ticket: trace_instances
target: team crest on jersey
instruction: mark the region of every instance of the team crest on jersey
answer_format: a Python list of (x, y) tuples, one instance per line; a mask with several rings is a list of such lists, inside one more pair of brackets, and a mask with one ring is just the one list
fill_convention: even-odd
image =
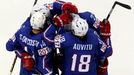
[(39, 56), (42, 56), (47, 55), (50, 51), (51, 53), (51, 49), (47, 47), (40, 49), (38, 51)]
[(56, 48), (60, 48), (60, 43), (64, 42), (65, 41), (65, 37), (60, 35), (57, 35), (57, 37), (56, 35), (54, 40), (55, 46)]

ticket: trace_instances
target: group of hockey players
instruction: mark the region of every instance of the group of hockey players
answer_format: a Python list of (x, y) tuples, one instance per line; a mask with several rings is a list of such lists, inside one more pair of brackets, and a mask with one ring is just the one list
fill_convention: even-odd
[(52, 2), (54, 3), (40, 5), (36, 4), (33, 8), (30, 14), (30, 15), (17, 31), (12, 38), (10, 38), (6, 44), (6, 49), (9, 51), (15, 51), (16, 55), (21, 59), (20, 70), (20, 75), (59, 75), (59, 70), (61, 71), (62, 75), (108, 75), (108, 57), (112, 55), (112, 50), (110, 37), (111, 35), (110, 29), (110, 25), (109, 21), (105, 19), (102, 21), (98, 20), (92, 13), (88, 11), (84, 12), (78, 12), (78, 10), (76, 6), (70, 2), (58, 1)]

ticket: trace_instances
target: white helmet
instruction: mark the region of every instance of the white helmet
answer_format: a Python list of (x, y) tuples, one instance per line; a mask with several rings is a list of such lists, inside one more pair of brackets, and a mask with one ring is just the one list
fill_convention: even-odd
[(46, 18), (42, 12), (36, 12), (32, 14), (31, 17), (30, 21), (31, 25), (31, 26), (33, 29), (37, 29), (44, 28), (44, 24), (46, 20)]
[[(64, 29), (68, 31), (70, 31), (72, 27), (71, 28), (71, 24), (67, 24), (69, 25), (64, 25)], [(74, 18), (72, 19), (79, 18), (81, 17), (77, 14), (71, 13), (71, 16)]]
[(47, 18), (50, 14), (50, 10), (47, 6), (47, 4), (41, 5), (43, 4), (37, 4), (32, 8), (31, 15), (36, 12), (40, 12), (38, 11), (42, 12)]
[(79, 17), (76, 18), (76, 16), (73, 20), (71, 26), (72, 24), (71, 28), (73, 32), (74, 35), (79, 36), (85, 36), (88, 30), (88, 25), (86, 21), (86, 20), (83, 19)]

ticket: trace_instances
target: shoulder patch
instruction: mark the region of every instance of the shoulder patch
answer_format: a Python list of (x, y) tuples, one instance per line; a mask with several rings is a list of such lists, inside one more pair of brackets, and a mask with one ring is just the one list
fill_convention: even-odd
[(56, 48), (60, 48), (60, 44), (65, 41), (65, 37), (61, 35), (56, 35), (54, 39), (55, 46)]
[(96, 29), (99, 28), (100, 24), (100, 20), (98, 19), (96, 19), (93, 25)]

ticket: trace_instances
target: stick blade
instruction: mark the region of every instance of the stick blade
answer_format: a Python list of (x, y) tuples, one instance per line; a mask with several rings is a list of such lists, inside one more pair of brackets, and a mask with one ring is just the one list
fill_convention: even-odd
[(120, 2), (116, 1), (116, 5), (117, 4), (125, 8), (130, 10), (131, 8), (131, 6)]

